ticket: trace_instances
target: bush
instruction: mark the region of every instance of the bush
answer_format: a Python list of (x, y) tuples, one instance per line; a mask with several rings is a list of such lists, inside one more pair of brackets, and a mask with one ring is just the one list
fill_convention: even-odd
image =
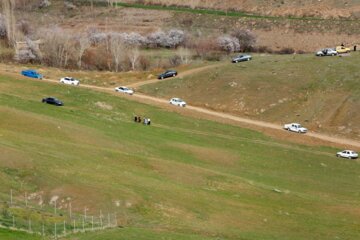
[(212, 39), (199, 39), (198, 41), (194, 41), (194, 43), (192, 47), (194, 48), (196, 55), (196, 57), (200, 57), (203, 58), (210, 52), (220, 50), (218, 45), (217, 42)]
[(241, 47), (241, 51), (251, 51), (255, 45), (256, 43), (256, 37), (250, 30), (238, 29), (231, 34), (231, 36), (237, 38)]
[(253, 51), (260, 53), (273, 53), (273, 50), (271, 49), (267, 46), (260, 46), (256, 48), (253, 48)]
[(5, 39), (7, 35), (6, 25), (4, 16), (1, 13), (0, 15), (0, 37), (1, 39)]
[(157, 47), (175, 48), (179, 46), (185, 42), (185, 34), (182, 30), (172, 29), (167, 33), (160, 31), (153, 33), (152, 33), (146, 37), (146, 40), (147, 46), (152, 48)]
[(32, 30), (29, 23), (26, 21), (22, 20), (17, 23), (17, 28), (20, 32), (26, 36), (30, 34), (31, 34)]
[(295, 50), (293, 48), (285, 47), (287, 48), (283, 48), (277, 51), (276, 52), (276, 53), (281, 54), (291, 54), (295, 53)]
[(222, 36), (217, 39), (219, 47), (224, 51), (225, 51), (229, 53), (236, 52), (240, 51), (240, 44), (237, 38), (228, 36)]
[(142, 56), (140, 56), (139, 61), (139, 65), (141, 70), (145, 71), (149, 69), (150, 67), (150, 62), (146, 57)]
[(222, 53), (218, 52), (209, 52), (209, 53), (205, 55), (205, 60), (210, 61), (220, 61), (222, 57)]
[(178, 55), (176, 55), (172, 57), (169, 59), (169, 62), (171, 67), (175, 67), (181, 64), (181, 57)]

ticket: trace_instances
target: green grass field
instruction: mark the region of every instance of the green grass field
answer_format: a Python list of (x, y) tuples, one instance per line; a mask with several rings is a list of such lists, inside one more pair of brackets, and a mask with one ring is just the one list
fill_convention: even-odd
[[(0, 75), (0, 179), (1, 183), (0, 194), (1, 201), (8, 201), (8, 194), (11, 188), (17, 195), (42, 191), (46, 204), (55, 194), (61, 199), (72, 198), (73, 210), (81, 212), (84, 205), (89, 208), (89, 214), (97, 214), (98, 209), (117, 212), (122, 228), (93, 233), (79, 234), (67, 239), (193, 239), (262, 239), (266, 240), (335, 239), (356, 239), (360, 237), (359, 162), (334, 158), (335, 149), (327, 147), (312, 147), (283, 142), (267, 137), (258, 132), (196, 118), (185, 117), (179, 114), (131, 101), (109, 94), (37, 81), (16, 79)], [(41, 103), (41, 98), (54, 95), (65, 102), (64, 107), (55, 107)], [(134, 114), (151, 117), (153, 126), (145, 126), (131, 122)], [(28, 239), (19, 234), (1, 230), (0, 239)]]

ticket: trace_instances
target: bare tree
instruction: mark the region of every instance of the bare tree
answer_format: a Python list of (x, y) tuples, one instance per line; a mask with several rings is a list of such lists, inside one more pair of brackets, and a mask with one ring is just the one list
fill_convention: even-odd
[(138, 48), (137, 47), (134, 47), (130, 48), (127, 52), (127, 56), (129, 60), (131, 65), (131, 69), (134, 71), (136, 67), (137, 62), (138, 63), (140, 56), (140, 52)]
[(116, 37), (112, 36), (110, 40), (110, 50), (113, 60), (114, 65), (114, 69), (117, 73), (119, 70), (120, 64), (123, 59), (125, 55), (126, 49), (124, 44), (121, 38), (120, 37)]
[(188, 48), (180, 47), (177, 50), (177, 55), (180, 57), (182, 64), (186, 64), (188, 63), (191, 56), (191, 53), (189, 49)]
[(14, 46), (16, 41), (16, 26), (15, 28), (16, 22), (14, 13), (15, 5), (15, 0), (2, 0), (2, 3), (3, 15), (5, 19), (6, 30), (8, 43), (10, 46)]
[(81, 34), (77, 39), (77, 52), (78, 56), (77, 61), (78, 67), (81, 68), (82, 64), (82, 58), (84, 54), (85, 51), (90, 47), (91, 43), (87, 35), (85, 34)]
[(41, 49), (43, 62), (51, 66), (63, 67), (67, 67), (70, 59), (73, 59), (73, 62), (76, 62), (76, 57), (73, 55), (75, 47), (75, 41), (69, 37), (69, 35), (65, 33), (61, 28), (55, 28), (51, 30), (45, 28), (42, 34), (40, 30), (40, 35), (43, 38), (40, 50)]

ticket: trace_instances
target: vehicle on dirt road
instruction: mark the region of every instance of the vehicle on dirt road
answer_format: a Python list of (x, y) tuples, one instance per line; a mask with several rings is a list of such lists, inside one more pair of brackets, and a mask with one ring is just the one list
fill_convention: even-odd
[(114, 89), (116, 90), (114, 91), (124, 93), (131, 95), (135, 94), (134, 93), (134, 90), (133, 90), (129, 88), (124, 86), (121, 86)]
[(348, 53), (352, 50), (351, 49), (343, 46), (338, 46), (334, 49), (336, 50), (338, 54)]
[(182, 107), (185, 107), (186, 106), (186, 102), (179, 98), (172, 98), (169, 102), (170, 104)]
[(232, 59), (232, 63), (236, 63), (245, 61), (249, 61), (252, 60), (252, 56), (250, 55), (241, 55), (237, 56)]
[(339, 157), (351, 159), (357, 159), (358, 157), (358, 153), (355, 152), (351, 150), (344, 150), (340, 152), (337, 152), (336, 156)]
[(74, 78), (70, 77), (65, 77), (60, 79), (60, 83), (71, 85), (75, 85), (78, 86), (80, 82), (80, 81)]
[(330, 48), (325, 48), (327, 49), (323, 49), (315, 53), (317, 54), (314, 55), (319, 56), (337, 56), (338, 54), (339, 53), (335, 50)]
[(297, 123), (289, 123), (291, 124), (286, 124), (284, 125), (284, 129), (290, 131), (300, 133), (306, 133), (308, 131), (307, 128), (302, 127), (301, 124)]
[(42, 102), (45, 103), (57, 106), (62, 106), (64, 105), (63, 102), (56, 98), (52, 97), (46, 97), (48, 98), (44, 98), (43, 97)]
[(21, 71), (21, 74), (24, 76), (33, 78), (42, 79), (43, 77), (43, 75), (39, 74), (36, 70), (28, 69), (29, 70), (25, 70)]
[(173, 70), (168, 70), (158, 76), (158, 79), (162, 79), (166, 78), (178, 76), (176, 75), (178, 74), (177, 71)]

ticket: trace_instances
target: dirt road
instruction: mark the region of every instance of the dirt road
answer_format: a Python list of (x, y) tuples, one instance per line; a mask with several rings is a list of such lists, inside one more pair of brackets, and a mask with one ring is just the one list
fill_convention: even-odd
[[(201, 67), (188, 70), (178, 74), (175, 78), (179, 78), (191, 75), (208, 69), (210, 68), (217, 67), (224, 65), (226, 63), (220, 63), (222, 64), (217, 64), (209, 65)], [(174, 78), (168, 78), (160, 80), (156, 78), (154, 79), (150, 79), (145, 81), (139, 82), (132, 84), (128, 85), (128, 87), (135, 88), (137, 88), (144, 85), (155, 83), (161, 81), (168, 81), (174, 79)]]
[[(101, 87), (97, 86), (80, 84), (79, 87), (105, 92), (132, 100), (158, 106), (173, 111), (192, 116), (197, 116), (221, 122), (233, 123), (237, 123), (248, 128), (254, 129), (271, 133), (273, 129), (277, 132), (281, 133), (283, 139), (298, 142), (297, 139), (303, 140), (299, 143), (307, 143), (311, 140), (317, 139), (319, 144), (328, 144), (333, 146), (352, 147), (356, 150), (360, 150), (360, 142), (354, 140), (335, 137), (309, 131), (306, 135), (300, 135), (296, 133), (289, 133), (283, 130), (281, 125), (240, 117), (225, 113), (213, 111), (208, 109), (189, 105), (185, 108), (182, 108), (170, 105), (168, 100), (145, 95), (140, 93), (136, 93), (131, 96), (115, 92), (113, 88)], [(200, 67), (202, 68), (193, 69), (183, 73), (181, 76), (184, 76), (192, 74), (213, 66)], [(153, 79), (140, 82), (135, 86), (140, 86), (158, 81)], [(59, 80), (49, 79), (45, 79), (41, 80), (44, 81), (55, 84), (59, 84)], [(6, 72), (5, 75), (14, 75), (19, 78), (18, 74)], [(39, 80), (22, 77), (21, 79), (39, 81)], [(278, 134), (269, 134), (273, 136)]]

